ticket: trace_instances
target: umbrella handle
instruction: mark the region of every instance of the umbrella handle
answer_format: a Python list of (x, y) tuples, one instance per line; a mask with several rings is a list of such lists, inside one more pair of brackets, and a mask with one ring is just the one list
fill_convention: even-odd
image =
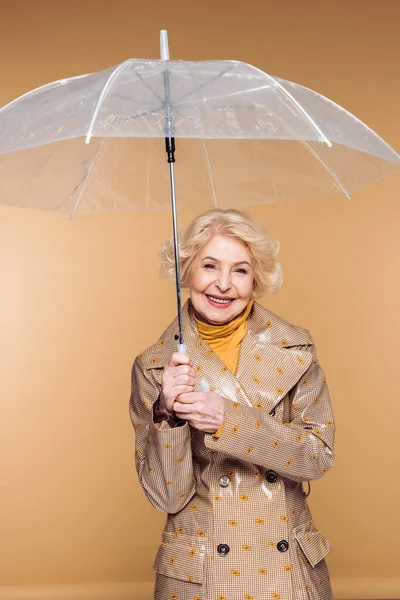
[[(201, 388), (201, 392), (205, 393), (206, 392), (210, 391), (210, 387), (208, 382), (206, 378), (202, 378), (200, 384)], [(178, 352), (186, 354), (187, 353), (187, 349), (185, 344), (178, 344)]]

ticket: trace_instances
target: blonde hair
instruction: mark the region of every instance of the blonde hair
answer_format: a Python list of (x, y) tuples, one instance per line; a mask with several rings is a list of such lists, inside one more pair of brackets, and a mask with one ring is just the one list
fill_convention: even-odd
[[(245, 213), (232, 209), (225, 210), (219, 209), (212, 209), (196, 217), (184, 231), (180, 232), (179, 247), (181, 286), (187, 289), (190, 285), (190, 276), (191, 268), (197, 254), (209, 241), (213, 236), (217, 234), (233, 237), (244, 243), (250, 255), (254, 276), (254, 283), (253, 296), (258, 297), (277, 291), (281, 285), (283, 277), (281, 266), (276, 257), (279, 251), (279, 242), (269, 236), (261, 224)], [(160, 255), (162, 262), (162, 270), (170, 279), (175, 280), (175, 265), (173, 237), (160, 248)]]

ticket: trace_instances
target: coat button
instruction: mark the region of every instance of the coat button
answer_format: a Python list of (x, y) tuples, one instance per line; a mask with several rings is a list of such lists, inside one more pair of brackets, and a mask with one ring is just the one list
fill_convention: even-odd
[(230, 477), (227, 475), (222, 475), (219, 479), (219, 485), (224, 488), (228, 487), (230, 485), (231, 481)]
[(270, 416), (275, 416), (276, 412), (275, 406), (269, 413)]
[(277, 549), (281, 552), (285, 552), (287, 551), (289, 547), (289, 543), (285, 540), (282, 540), (277, 543)]
[(229, 553), (230, 549), (228, 545), (226, 544), (219, 544), (217, 547), (217, 551), (221, 556), (225, 556)]
[(269, 483), (275, 483), (278, 479), (278, 474), (272, 470), (268, 470), (265, 475), (266, 479)]

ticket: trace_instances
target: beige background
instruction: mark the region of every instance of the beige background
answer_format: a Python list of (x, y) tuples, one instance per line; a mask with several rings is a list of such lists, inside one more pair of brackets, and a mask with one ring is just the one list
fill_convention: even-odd
[[(175, 314), (173, 287), (158, 277), (158, 247), (171, 231), (167, 215), (103, 215), (78, 218), (72, 222), (60, 215), (0, 207), (0, 398), (1, 404), (0, 459), (0, 599), (151, 598), (152, 562), (165, 516), (150, 508), (137, 482), (133, 454), (133, 435), (128, 412), (131, 362), (138, 352), (154, 341)], [(337, 456), (334, 470), (312, 486), (311, 505), (317, 522), (335, 547), (328, 560), (336, 598), (400, 598), (399, 505), (398, 388), (400, 209), (398, 199), (399, 178), (392, 178), (356, 194), (351, 202), (341, 199), (265, 206), (251, 211), (281, 241), (285, 283), (279, 295), (263, 299), (264, 304), (287, 319), (311, 330), (328, 377), (337, 424)], [(274, 2), (246, 0), (188, 2), (78, 1), (3, 0), (1, 4), (0, 68), (0, 105), (47, 81), (103, 69), (131, 57), (159, 57), (158, 29), (168, 28), (172, 58), (203, 59), (234, 58), (251, 63), (272, 74), (296, 81), (323, 93), (356, 114), (400, 150), (399, 101), (400, 5), (396, 0), (337, 2), (315, 0)], [(144, 319), (156, 305), (152, 322)]]

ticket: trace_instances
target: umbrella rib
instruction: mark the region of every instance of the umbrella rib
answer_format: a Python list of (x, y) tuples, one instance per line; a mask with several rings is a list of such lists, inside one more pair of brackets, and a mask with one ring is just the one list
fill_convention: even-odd
[[(363, 128), (369, 133), (381, 141), (389, 151), (395, 154), (395, 160), (400, 162), (400, 154), (387, 142), (375, 131), (369, 127), (366, 123), (361, 120), (355, 115), (340, 105), (322, 94), (318, 93), (318, 97), (319, 96), (331, 104), (336, 108), (346, 113), (349, 117), (353, 119)], [(306, 87), (296, 83), (297, 86), (302, 88), (308, 92), (313, 91)], [(358, 150), (360, 148), (354, 148)], [(376, 154), (372, 156), (377, 156)]]
[[(164, 108), (166, 107), (166, 103), (146, 81), (141, 77), (139, 73), (135, 71), (135, 73), (137, 76), (142, 82), (156, 97), (161, 103), (161, 106), (156, 108), (154, 111), (149, 112), (145, 115), (141, 115), (141, 116), (145, 116), (149, 115), (153, 116), (153, 113), (161, 109), (159, 108)], [(175, 108), (176, 115), (175, 118), (175, 122), (179, 115), (183, 118), (184, 118), (181, 112), (180, 112)], [(170, 101), (169, 104), (171, 107), (175, 104), (174, 103)], [(157, 122), (155, 118), (153, 119)], [(132, 119), (133, 120), (136, 118)]]
[(112, 83), (120, 73), (123, 69), (127, 63), (129, 63), (131, 59), (129, 59), (120, 64), (117, 68), (113, 70), (104, 86), (97, 103), (90, 123), (88, 131), (86, 135), (85, 142), (87, 144), (89, 143), (92, 136), (94, 125), (96, 119), (107, 92)]
[(284, 86), (274, 77), (270, 75), (255, 67), (254, 68), (273, 81), (283, 93), (298, 109), (309, 122), (314, 130), (317, 132), (318, 136), (322, 137), (322, 141), (330, 147), (332, 146), (332, 143), (323, 132), (319, 126), (314, 120), (302, 106)]
[[(160, 107), (158, 107), (150, 111), (146, 112), (142, 114), (138, 114), (134, 116), (128, 118), (132, 121), (148, 116), (152, 116), (155, 113), (159, 111), (160, 111)], [(132, 137), (134, 137), (133, 135)]]
[(88, 169), (85, 177), (83, 181), (82, 187), (70, 217), (71, 221), (73, 219), (76, 213), (78, 207), (84, 194), (88, 180), (92, 171), (97, 158), (100, 152), (104, 145), (106, 138), (103, 138), (97, 150), (96, 151), (94, 156)]
[(211, 167), (208, 151), (206, 145), (205, 140), (206, 139), (202, 138), (203, 146), (206, 158), (206, 162), (207, 168), (208, 171), (211, 184), (211, 188), (213, 197), (214, 207), (216, 208), (217, 206), (215, 190), (214, 182)]
[(337, 185), (339, 187), (349, 200), (351, 200), (351, 197), (349, 193), (346, 189), (342, 184), (337, 176), (333, 170), (328, 166), (324, 160), (320, 155), (310, 144), (310, 143), (304, 140), (299, 140), (301, 144), (305, 146), (322, 165), (328, 172)]
[(124, 100), (134, 104), (150, 106), (148, 107), (154, 107), (156, 106), (154, 102), (147, 102), (144, 100), (137, 100), (134, 98), (133, 98), (126, 96), (118, 95), (120, 96), (116, 96), (116, 99), (120, 100)]
[(156, 92), (141, 76), (137, 71), (134, 71), (136, 76), (140, 79), (140, 80), (156, 97), (161, 103), (162, 107), (164, 107), (165, 103), (163, 100)]
[[(251, 92), (260, 91), (267, 88), (271, 88), (271, 85), (264, 85), (253, 88), (227, 94), (223, 94), (214, 96), (208, 96), (206, 101), (217, 100), (227, 98), (229, 98), (246, 93), (246, 94)], [(252, 106), (234, 106), (222, 107), (225, 108), (253, 108), (257, 106), (253, 103)], [(196, 100), (192, 100), (182, 104), (178, 101), (181, 106), (188, 106), (196, 102)]]
[[(140, 116), (153, 116), (153, 113), (156, 112), (167, 105), (166, 104), (165, 102), (157, 93), (141, 76), (136, 70), (135, 73), (136, 75), (140, 80), (155, 96), (160, 102), (161, 106), (152, 111), (150, 111), (144, 115), (137, 115)], [(179, 116), (183, 116), (177, 109), (175, 109), (176, 113), (175, 122), (177, 118)], [(133, 120), (134, 120), (138, 117), (133, 117), (132, 121)], [(174, 104), (170, 102), (171, 106)], [(158, 121), (153, 117), (156, 122)]]
[[(197, 91), (212, 83), (222, 76), (236, 67), (236, 64), (235, 64), (228, 67), (217, 75), (213, 77), (207, 81), (199, 85), (176, 100), (171, 103), (174, 105), (180, 103), (183, 99)], [(186, 64), (188, 63), (185, 60)]]
[(183, 115), (181, 111), (180, 111), (175, 107), (173, 107), (175, 115), (173, 121), (173, 127), (175, 127), (178, 117), (182, 117), (183, 120), (185, 120), (185, 115)]

